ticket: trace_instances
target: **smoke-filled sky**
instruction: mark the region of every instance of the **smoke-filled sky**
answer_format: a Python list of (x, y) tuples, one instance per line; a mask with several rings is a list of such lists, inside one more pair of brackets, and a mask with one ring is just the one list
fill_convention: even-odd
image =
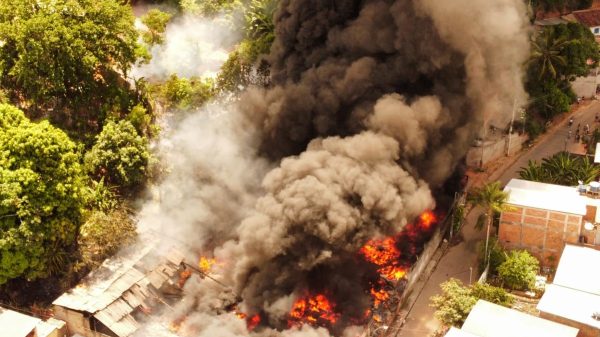
[[(289, 330), (284, 322), (294, 300), (307, 291), (329, 291), (341, 312), (349, 317), (363, 312), (369, 305), (369, 296), (361, 291), (361, 280), (368, 270), (356, 264), (355, 253), (370, 238), (397, 233), (420, 213), (436, 205), (429, 189), (439, 187), (453, 172), (485, 121), (501, 126), (509, 121), (514, 103), (525, 101), (521, 69), (529, 53), (527, 12), (522, 0), (281, 0), (275, 17), (276, 39), (267, 60), (271, 65), (271, 87), (247, 89), (236, 104), (218, 105), (193, 113), (175, 125), (158, 148), (170, 171), (160, 185), (160, 204), (148, 203), (141, 215), (140, 228), (153, 228), (177, 237), (199, 252), (217, 257), (220, 281), (231, 286), (229, 292), (209, 280), (192, 279), (185, 288), (189, 298), (176, 310), (191, 313), (186, 322), (198, 336), (283, 336), (287, 337), (330, 336), (326, 330), (307, 327)], [(237, 308), (249, 314), (261, 314), (264, 325), (250, 333), (235, 315), (222, 309), (237, 295), (242, 299)], [(356, 328), (342, 319), (337, 335), (356, 336)]]

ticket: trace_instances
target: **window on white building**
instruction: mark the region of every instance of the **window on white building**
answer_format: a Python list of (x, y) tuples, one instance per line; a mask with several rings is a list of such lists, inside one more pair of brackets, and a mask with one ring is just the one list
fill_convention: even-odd
[(597, 35), (600, 34), (600, 27), (597, 27), (593, 29), (593, 33)]

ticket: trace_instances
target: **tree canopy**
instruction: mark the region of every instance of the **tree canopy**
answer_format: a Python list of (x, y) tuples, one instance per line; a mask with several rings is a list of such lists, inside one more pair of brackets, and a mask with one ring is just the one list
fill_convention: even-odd
[(534, 10), (553, 11), (568, 11), (584, 9), (589, 8), (592, 4), (594, 0), (531, 0), (530, 3)]
[(447, 326), (453, 326), (460, 327), (464, 322), (477, 301), (481, 299), (497, 304), (509, 307), (514, 302), (514, 298), (507, 293), (504, 289), (485, 284), (477, 283), (470, 286), (466, 286), (458, 279), (453, 278), (441, 284), (442, 294), (436, 295), (431, 298), (431, 306), (436, 309), (435, 316), (440, 322)]
[(51, 118), (68, 126), (89, 122), (85, 119), (97, 120), (98, 114), (115, 108), (123, 110), (129, 106), (128, 86), (122, 79), (139, 56), (138, 34), (134, 26), (134, 17), (130, 7), (117, 0), (40, 0), (36, 1), (22, 0), (0, 0), (0, 85), (9, 95), (13, 101), (39, 113), (52, 109)]
[(532, 103), (530, 107), (534, 112), (548, 119), (559, 113), (567, 111), (570, 105), (576, 98), (571, 88), (570, 82), (578, 76), (587, 76), (588, 72), (597, 65), (599, 58), (599, 48), (591, 31), (580, 23), (568, 23), (546, 27), (536, 37), (532, 43), (532, 53), (528, 64), (526, 86), (527, 90), (532, 98)]
[(72, 243), (76, 237), (86, 193), (83, 174), (79, 163), (81, 158), (76, 146), (65, 133), (53, 127), (46, 121), (39, 123), (32, 123), (24, 116), (23, 112), (12, 106), (1, 104), (0, 110), (0, 285), (10, 279), (23, 276), (29, 280), (45, 275), (50, 261), (54, 255)]
[(147, 141), (144, 137), (139, 136), (134, 126), (128, 120), (123, 120), (117, 123), (110, 121), (106, 123), (102, 131), (96, 138), (96, 142), (92, 148), (85, 156), (85, 166), (87, 171), (95, 177), (99, 179), (104, 178), (108, 183), (124, 187), (131, 187), (144, 181), (150, 155), (147, 148)]
[(161, 44), (165, 41), (163, 36), (166, 30), (167, 23), (168, 23), (172, 16), (170, 13), (164, 12), (158, 9), (150, 9), (142, 18), (142, 23), (146, 26), (147, 30), (141, 34), (144, 42), (150, 45)]
[(560, 152), (549, 158), (544, 158), (540, 164), (534, 161), (529, 161), (527, 166), (522, 168), (519, 172), (519, 176), (523, 179), (533, 181), (570, 186), (577, 186), (579, 180), (588, 183), (596, 179), (600, 174), (600, 167), (591, 162), (587, 156), (580, 157), (572, 155), (566, 152)]

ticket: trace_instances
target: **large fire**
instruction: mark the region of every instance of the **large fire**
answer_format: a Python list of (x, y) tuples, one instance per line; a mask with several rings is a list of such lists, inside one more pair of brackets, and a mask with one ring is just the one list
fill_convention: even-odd
[(334, 325), (341, 315), (335, 311), (336, 305), (323, 294), (316, 294), (302, 297), (295, 302), (289, 315), (288, 324), (289, 327), (298, 326), (305, 323), (313, 325), (328, 326)]
[[(381, 308), (387, 308), (391, 306), (390, 301), (399, 281), (405, 277), (425, 241), (428, 237), (434, 224), (438, 222), (436, 214), (431, 211), (426, 211), (420, 215), (414, 223), (408, 224), (398, 235), (368, 241), (359, 251), (359, 255), (367, 262), (375, 266), (379, 279), (371, 282), (369, 292), (371, 296), (374, 310), (368, 309), (363, 318), (350, 318), (360, 324), (370, 318), (379, 323), (384, 319), (381, 315)], [(297, 299), (288, 316), (288, 326), (292, 327), (307, 324), (318, 326), (333, 327), (341, 315), (336, 309), (336, 304), (326, 295), (322, 293), (312, 293)]]

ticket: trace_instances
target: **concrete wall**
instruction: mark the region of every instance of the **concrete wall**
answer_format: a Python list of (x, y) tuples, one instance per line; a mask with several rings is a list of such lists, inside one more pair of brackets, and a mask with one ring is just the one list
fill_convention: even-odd
[(451, 221), (449, 216), (440, 223), (440, 224), (435, 230), (430, 240), (426, 243), (423, 251), (419, 256), (418, 260), (411, 268), (407, 275), (407, 282), (404, 290), (401, 296), (399, 307), (401, 307), (408, 296), (412, 291), (414, 286), (421, 276), (430, 262), (432, 258), (442, 242), (446, 233), (450, 226)]
[[(508, 137), (504, 137), (495, 141), (486, 141), (481, 147), (471, 147), (468, 152), (466, 158), (466, 164), (470, 167), (480, 167), (480, 162), (483, 157), (483, 164), (485, 164), (506, 155), (508, 143)], [(522, 144), (527, 140), (527, 136), (513, 133), (511, 140), (510, 153), (514, 153), (518, 151), (522, 148)]]
[(579, 238), (582, 226), (582, 216), (551, 211), (546, 210), (509, 205), (509, 209), (501, 213), (498, 238), (501, 244), (508, 249), (525, 249), (538, 258), (543, 265), (548, 266), (555, 266), (559, 258), (565, 243), (577, 243)]
[(74, 334), (76, 333), (88, 337), (96, 337), (91, 335), (90, 336), (90, 331), (89, 320), (85, 318), (82, 313), (59, 306), (55, 305), (54, 308), (54, 312), (55, 318), (59, 319), (66, 322), (69, 333)]
[(544, 312), (540, 312), (540, 317), (546, 319), (562, 324), (573, 327), (579, 329), (579, 334), (578, 332), (577, 337), (600, 337), (600, 330), (578, 322), (570, 320), (566, 318), (558, 316)]

